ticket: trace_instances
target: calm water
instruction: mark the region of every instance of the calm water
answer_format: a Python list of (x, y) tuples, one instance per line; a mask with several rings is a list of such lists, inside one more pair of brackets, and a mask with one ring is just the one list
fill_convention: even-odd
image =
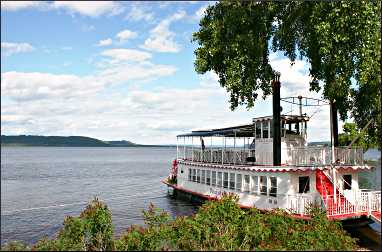
[[(85, 206), (87, 201), (96, 196), (105, 201), (112, 211), (116, 234), (118, 235), (131, 224), (143, 224), (142, 210), (147, 208), (151, 201), (156, 206), (169, 212), (174, 216), (190, 214), (195, 211), (195, 207), (184, 201), (177, 201), (167, 197), (167, 187), (159, 181), (168, 175), (172, 160), (176, 155), (176, 148), (118, 148), (22, 147), (1, 147), (1, 244), (17, 239), (29, 243), (34, 243), (44, 236), (54, 237), (55, 233), (61, 228), (65, 215), (78, 216)], [(40, 208), (54, 205), (61, 205), (56, 207)]]

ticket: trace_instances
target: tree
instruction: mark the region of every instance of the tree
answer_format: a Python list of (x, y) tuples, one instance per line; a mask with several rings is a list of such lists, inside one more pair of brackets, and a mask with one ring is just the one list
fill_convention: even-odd
[(366, 131), (362, 132), (358, 129), (356, 124), (354, 123), (346, 123), (343, 125), (343, 129), (344, 133), (339, 134), (339, 140), (340, 146), (348, 146), (355, 138), (356, 140), (352, 146), (362, 147), (364, 151), (366, 151), (370, 148), (374, 148), (377, 147), (374, 140), (368, 135)]
[(375, 119), (367, 133), (377, 142), (377, 135), (381, 125), (380, 93), (379, 88), (381, 81), (379, 60), (381, 56), (380, 13), (381, 5), (380, 1), (295, 1), (287, 2), (281, 1), (271, 2), (240, 1), (222, 1), (208, 7), (204, 16), (200, 21), (200, 29), (193, 34), (193, 41), (197, 41), (199, 46), (195, 51), (196, 57), (195, 68), (198, 73), (213, 71), (219, 76), (219, 83), (230, 93), (230, 102), (232, 111), (239, 105), (245, 105), (249, 108), (253, 107), (259, 91), (263, 91), (263, 99), (271, 93), (270, 81), (275, 77), (275, 71), (269, 63), (269, 53), (280, 51), (291, 60), (292, 65), (296, 58), (305, 59), (310, 65), (309, 73), (311, 77), (310, 90), (319, 92), (323, 88), (323, 98), (336, 102), (340, 117), (343, 121), (350, 116), (354, 118), (358, 128), (362, 128), (371, 118)]

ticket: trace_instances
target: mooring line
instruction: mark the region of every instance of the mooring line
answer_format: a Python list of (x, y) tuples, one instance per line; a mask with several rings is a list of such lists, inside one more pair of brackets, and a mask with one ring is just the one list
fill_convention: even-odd
[[(27, 211), (37, 210), (53, 208), (70, 206), (75, 205), (80, 205), (87, 204), (91, 201), (81, 201), (83, 202), (78, 202), (63, 204), (57, 204), (48, 206), (36, 207), (20, 209), (11, 210), (7, 211), (2, 211), (2, 215), (4, 214), (9, 215), (15, 213)], [(146, 195), (151, 193), (153, 192), (148, 192), (146, 193), (141, 193), (133, 195), (127, 195), (109, 198), (107, 199), (102, 199), (98, 196), (93, 197), (98, 199), (104, 202), (117, 199), (134, 197), (137, 196)]]

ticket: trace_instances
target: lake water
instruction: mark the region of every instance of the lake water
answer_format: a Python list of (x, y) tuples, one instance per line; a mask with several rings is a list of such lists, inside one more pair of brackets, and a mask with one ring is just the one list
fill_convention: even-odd
[(156, 206), (167, 211), (174, 216), (190, 214), (194, 212), (196, 208), (188, 202), (176, 200), (167, 197), (167, 187), (159, 181), (168, 176), (172, 161), (176, 155), (176, 148), (129, 148), (35, 147), (1, 147), (1, 243), (3, 244), (10, 240), (21, 240), (30, 244), (36, 242), (45, 235), (52, 237), (61, 228), (65, 215), (78, 216), (89, 200), (96, 196), (105, 201), (112, 212), (116, 235), (127, 229), (132, 224), (143, 224), (142, 210), (147, 209), (151, 201)]
[[(112, 212), (116, 236), (133, 224), (143, 224), (142, 210), (147, 209), (150, 203), (170, 213), (174, 216), (193, 214), (197, 208), (186, 201), (176, 200), (167, 196), (167, 187), (160, 182), (169, 174), (172, 160), (176, 157), (176, 148), (128, 148), (44, 147), (1, 147), (1, 245), (11, 240), (20, 240), (30, 244), (35, 243), (45, 235), (53, 238), (61, 227), (65, 216), (78, 216), (89, 200), (96, 196), (107, 203)], [(380, 188), (380, 177), (377, 184), (376, 188)], [(376, 226), (374, 230), (380, 230), (380, 226)], [(374, 173), (371, 177), (376, 177)]]

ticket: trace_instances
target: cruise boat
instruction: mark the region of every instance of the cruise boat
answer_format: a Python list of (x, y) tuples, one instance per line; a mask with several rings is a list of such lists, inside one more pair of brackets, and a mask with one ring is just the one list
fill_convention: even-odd
[[(309, 218), (309, 207), (313, 205), (323, 208), (326, 212), (329, 219), (351, 219), (367, 216), (380, 224), (381, 192), (359, 187), (359, 172), (374, 169), (364, 163), (362, 148), (342, 147), (336, 145), (336, 132), (332, 133), (332, 146), (308, 146), (307, 139), (307, 133), (309, 117), (302, 113), (302, 103), (303, 97), (292, 97), (300, 107), (300, 112), (296, 115), (280, 114), (280, 83), (277, 79), (273, 84), (273, 115), (255, 118), (249, 124), (215, 129), (195, 131), (177, 136), (177, 156), (173, 163), (170, 174), (163, 182), (176, 194), (181, 194), (193, 199), (213, 200), (218, 199), (225, 193), (235, 193), (239, 198), (238, 204), (243, 208), (250, 208), (254, 207), (264, 211), (279, 208), (284, 209), (294, 217), (303, 218)], [(331, 129), (337, 128), (336, 118), (331, 111)]]

